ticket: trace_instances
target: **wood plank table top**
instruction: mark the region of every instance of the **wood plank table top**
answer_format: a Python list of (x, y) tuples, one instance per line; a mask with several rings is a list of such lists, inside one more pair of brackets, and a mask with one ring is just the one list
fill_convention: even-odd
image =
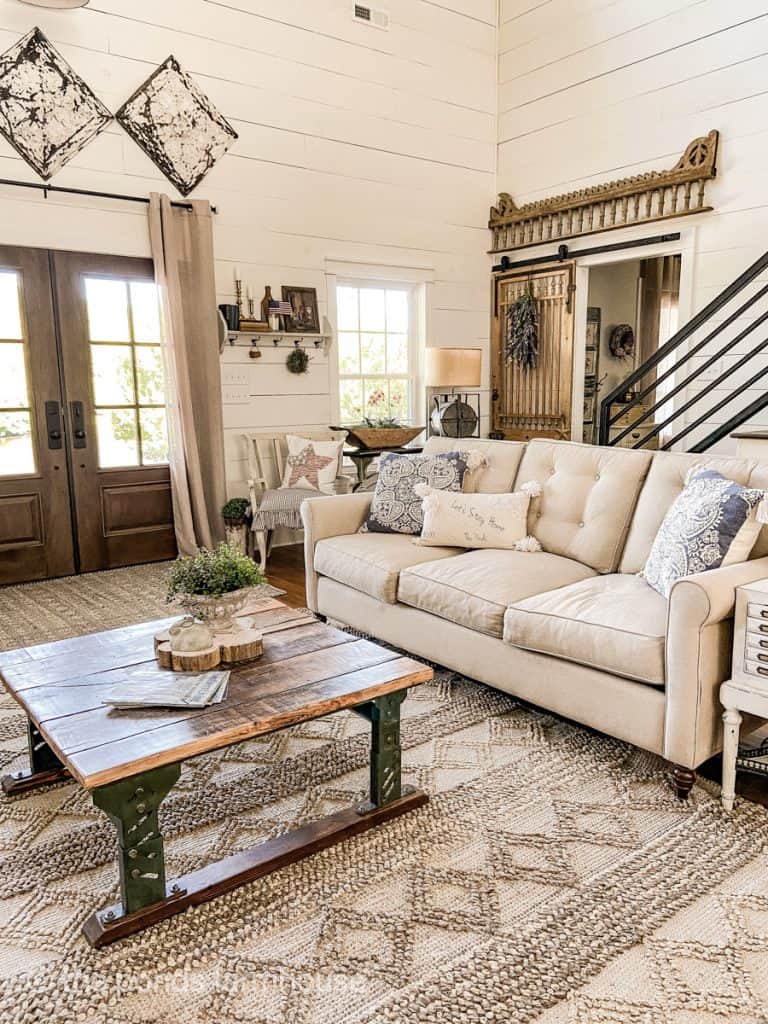
[(86, 789), (93, 789), (122, 778), (322, 716), (431, 679), (433, 671), (425, 665), (317, 621), (309, 611), (288, 607), (273, 599), (262, 599), (242, 612), (240, 619), (264, 633), (264, 654), (258, 660), (232, 669), (227, 696), (222, 704), (202, 709), (117, 709), (100, 703), (106, 690), (123, 678), (126, 669), (154, 662), (154, 635), (166, 628), (174, 619), (155, 621), (0, 654), (0, 679), (57, 756)]

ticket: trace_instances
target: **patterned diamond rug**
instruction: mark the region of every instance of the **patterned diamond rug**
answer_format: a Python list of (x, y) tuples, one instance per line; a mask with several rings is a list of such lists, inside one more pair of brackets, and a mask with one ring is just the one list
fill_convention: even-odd
[[(74, 783), (0, 803), (0, 1024), (285, 1024), (511, 1024), (766, 1024), (768, 1017), (768, 811), (741, 801), (732, 815), (722, 813), (712, 785), (697, 784), (688, 806), (680, 805), (666, 787), (661, 761), (441, 669), (432, 685), (416, 688), (403, 707), (406, 778), (433, 794), (425, 808), (101, 951), (90, 950), (79, 934), (84, 917), (117, 897), (113, 830)], [(365, 791), (367, 750), (364, 721), (343, 713), (190, 762), (162, 812), (172, 874), (187, 871), (358, 799)], [(0, 763), (4, 771), (23, 766), (23, 720), (7, 698), (0, 705)]]

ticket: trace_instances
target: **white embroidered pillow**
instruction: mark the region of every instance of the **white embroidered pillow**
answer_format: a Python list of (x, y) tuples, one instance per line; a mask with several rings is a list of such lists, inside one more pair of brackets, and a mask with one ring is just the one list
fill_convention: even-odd
[(527, 518), (530, 499), (540, 493), (540, 484), (533, 482), (524, 485), (518, 492), (485, 494), (475, 493), (454, 493), (438, 491), (424, 484), (417, 485), (415, 490), (423, 499), (424, 526), (418, 543), (428, 546), (455, 546), (473, 549), (488, 548), (533, 551), (541, 550), (538, 541), (527, 534)]
[(334, 494), (333, 485), (340, 471), (340, 464), (343, 441), (321, 441), (308, 439), (293, 435), (287, 435), (286, 440), (288, 451), (281, 487), (286, 488), (312, 489), (327, 494)]

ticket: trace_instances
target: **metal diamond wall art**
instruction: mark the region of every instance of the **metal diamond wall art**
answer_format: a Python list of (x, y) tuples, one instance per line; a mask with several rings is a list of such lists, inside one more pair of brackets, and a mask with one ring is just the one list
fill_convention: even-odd
[(116, 115), (119, 122), (184, 197), (191, 192), (239, 136), (174, 57), (170, 55), (166, 60), (122, 107)]
[(37, 26), (0, 56), (0, 132), (45, 181), (49, 179), (74, 156), (112, 120), (111, 113), (50, 43)]

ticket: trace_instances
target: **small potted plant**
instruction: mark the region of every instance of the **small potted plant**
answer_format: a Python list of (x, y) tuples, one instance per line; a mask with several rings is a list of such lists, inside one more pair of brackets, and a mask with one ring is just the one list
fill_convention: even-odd
[(178, 603), (185, 611), (208, 624), (214, 633), (226, 632), (236, 628), (233, 618), (245, 605), (251, 594), (252, 588), (264, 582), (265, 576), (251, 559), (226, 542), (222, 542), (214, 549), (201, 548), (196, 555), (177, 558), (170, 572), (167, 601)]
[(248, 520), (250, 513), (250, 503), (246, 498), (236, 497), (227, 501), (222, 509), (222, 516), (224, 520), (227, 542), (244, 555), (247, 554), (247, 536)]

